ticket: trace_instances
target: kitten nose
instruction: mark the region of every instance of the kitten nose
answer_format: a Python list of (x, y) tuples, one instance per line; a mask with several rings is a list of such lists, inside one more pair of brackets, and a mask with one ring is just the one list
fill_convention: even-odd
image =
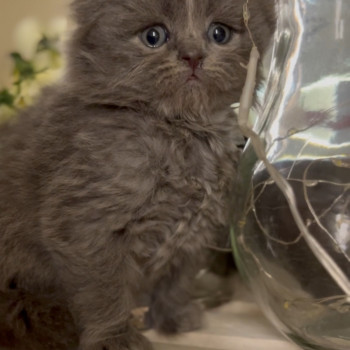
[(182, 60), (187, 61), (189, 65), (192, 69), (194, 71), (201, 65), (203, 58), (203, 56), (199, 55), (183, 55), (182, 58)]

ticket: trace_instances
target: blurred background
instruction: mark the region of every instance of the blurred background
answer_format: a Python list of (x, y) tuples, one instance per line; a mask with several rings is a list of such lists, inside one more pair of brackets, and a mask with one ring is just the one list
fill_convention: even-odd
[[(11, 77), (12, 60), (10, 58), (9, 54), (14, 51), (26, 51), (22, 55), (30, 55), (30, 48), (24, 46), (30, 46), (30, 41), (37, 40), (34, 37), (38, 35), (38, 29), (43, 32), (62, 31), (65, 19), (68, 14), (68, 5), (70, 0), (0, 0), (0, 88), (10, 83)], [(32, 57), (26, 57), (29, 59)]]

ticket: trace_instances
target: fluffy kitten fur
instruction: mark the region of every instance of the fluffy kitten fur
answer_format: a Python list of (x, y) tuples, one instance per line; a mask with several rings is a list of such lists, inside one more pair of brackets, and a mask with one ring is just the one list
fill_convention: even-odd
[[(0, 346), (18, 350), (63, 349), (102, 350), (150, 349), (148, 342), (129, 325), (130, 310), (140, 290), (147, 287), (151, 294), (149, 320), (156, 329), (166, 333), (185, 331), (200, 326), (200, 310), (190, 301), (188, 289), (201, 261), (205, 245), (225, 235), (228, 222), (228, 203), (238, 157), (236, 143), (238, 132), (234, 115), (229, 112), (229, 105), (239, 99), (246, 73), (241, 64), (247, 63), (251, 46), (242, 18), (243, 0), (77, 0), (72, 4), (77, 26), (69, 47), (69, 65), (64, 81), (44, 92), (36, 105), (20, 115), (15, 122), (0, 129)], [(250, 0), (251, 16), (250, 25), (259, 50), (263, 52), (273, 30), (273, 0)], [(164, 24), (169, 32), (169, 41), (160, 48), (152, 49), (145, 46), (138, 35), (142, 30), (154, 24)], [(233, 38), (225, 45), (218, 45), (209, 41), (206, 33), (211, 22), (220, 22), (234, 28)], [(194, 56), (202, 61), (196, 72), (200, 80), (187, 82), (192, 71), (186, 58)]]

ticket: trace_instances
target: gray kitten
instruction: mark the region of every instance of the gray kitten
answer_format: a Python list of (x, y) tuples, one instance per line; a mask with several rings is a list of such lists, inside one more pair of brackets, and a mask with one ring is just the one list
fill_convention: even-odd
[[(20, 115), (14, 123), (2, 127), (0, 145), (0, 343), (5, 349), (28, 350), (53, 349), (107, 350), (150, 349), (149, 343), (129, 324), (130, 312), (139, 293), (147, 288), (151, 295), (149, 321), (157, 330), (169, 334), (189, 330), (200, 326), (200, 309), (190, 301), (189, 287), (203, 259), (206, 245), (215, 244), (226, 231), (229, 220), (229, 200), (239, 153), (235, 144), (238, 134), (235, 117), (230, 111), (230, 104), (239, 100), (247, 71), (241, 66), (248, 61), (251, 45), (242, 17), (243, 0), (77, 0), (72, 4), (77, 26), (69, 47), (69, 66), (63, 82), (45, 91), (36, 105)], [(251, 15), (250, 26), (259, 49), (263, 52), (274, 29), (274, 0), (250, 0)]]

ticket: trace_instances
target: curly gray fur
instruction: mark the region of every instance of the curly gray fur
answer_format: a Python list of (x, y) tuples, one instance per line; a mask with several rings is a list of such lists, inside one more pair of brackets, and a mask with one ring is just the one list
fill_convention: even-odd
[[(247, 62), (251, 46), (242, 18), (243, 0), (77, 0), (72, 4), (77, 26), (68, 49), (69, 65), (63, 82), (45, 90), (36, 105), (23, 113), (12, 123), (0, 129), (0, 344), (7, 349), (25, 350), (60, 349), (104, 350), (151, 349), (150, 344), (129, 325), (130, 311), (139, 293), (145, 289), (151, 292), (150, 321), (157, 330), (167, 333), (176, 333), (200, 326), (200, 309), (190, 301), (189, 288), (201, 262), (205, 245), (212, 244), (226, 234), (230, 209), (228, 205), (239, 154), (236, 145), (239, 135), (235, 117), (229, 110), (230, 103), (238, 101), (246, 73), (241, 64)], [(250, 0), (251, 28), (261, 52), (267, 45), (274, 27), (273, 0)], [(150, 49), (141, 42), (138, 34), (147, 26), (163, 23), (170, 32), (169, 42), (157, 49)], [(227, 45), (213, 44), (204, 34), (212, 22), (223, 23), (235, 29), (232, 39)], [(182, 57), (189, 54), (200, 55), (203, 61), (198, 70), (199, 82), (188, 83), (189, 65)]]

